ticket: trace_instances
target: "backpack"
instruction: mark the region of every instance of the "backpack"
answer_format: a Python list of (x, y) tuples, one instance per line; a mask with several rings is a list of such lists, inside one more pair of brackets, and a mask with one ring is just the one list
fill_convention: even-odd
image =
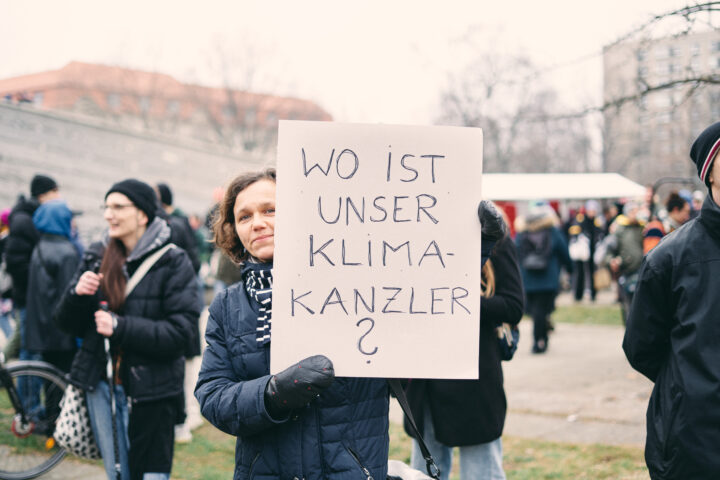
[(552, 251), (552, 241), (550, 228), (532, 232), (527, 232), (523, 239), (520, 250), (521, 264), (522, 268), (528, 271), (539, 271), (544, 270), (548, 267)]

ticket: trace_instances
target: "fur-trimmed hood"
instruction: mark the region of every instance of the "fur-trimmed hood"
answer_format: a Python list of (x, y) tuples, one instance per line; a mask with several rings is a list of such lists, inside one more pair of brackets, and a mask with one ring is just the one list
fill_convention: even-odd
[(526, 232), (524, 231), (532, 232), (559, 226), (559, 219), (553, 210), (546, 210), (528, 215), (526, 217), (522, 216), (516, 218), (515, 223), (515, 228), (516, 232)]

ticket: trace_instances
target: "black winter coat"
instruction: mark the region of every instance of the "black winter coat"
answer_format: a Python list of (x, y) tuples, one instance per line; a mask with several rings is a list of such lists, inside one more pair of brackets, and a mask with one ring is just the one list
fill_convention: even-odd
[[(425, 405), (430, 407), (436, 439), (447, 446), (464, 446), (490, 442), (500, 437), (503, 430), (507, 406), (503, 383), (503, 375), (495, 327), (502, 323), (518, 324), (522, 317), (524, 295), (515, 247), (511, 238), (507, 237), (497, 244), (490, 258), (495, 272), (496, 286), (494, 297), (481, 299), (479, 380), (430, 380), (416, 379), (410, 380), (407, 389), (408, 400), (419, 431), (423, 432), (424, 417), (422, 413)], [(413, 435), (405, 418), (405, 431)]]
[(159, 209), (158, 214), (161, 218), (165, 219), (171, 229), (171, 242), (186, 251), (196, 274), (198, 273), (201, 265), (198, 255), (198, 248), (194, 233), (187, 217), (185, 216), (176, 209), (173, 213), (169, 214), (163, 209)]
[(26, 303), (27, 286), (29, 277), (29, 268), (32, 252), (39, 239), (39, 233), (33, 223), (33, 215), (39, 204), (35, 197), (28, 200), (21, 196), (11, 212), (9, 219), (9, 226), (10, 232), (7, 238), (4, 252), (7, 272), (11, 275), (13, 282), (13, 302), (16, 307), (25, 307)]
[(639, 278), (627, 324), (623, 348), (631, 365), (655, 383), (647, 411), (647, 435), (645, 453), (646, 462), (652, 479), (720, 479), (720, 296), (720, 209), (709, 194), (698, 216), (665, 237), (646, 257), (639, 271)]
[[(127, 297), (122, 312), (115, 312), (118, 316), (118, 325), (110, 339), (113, 351), (121, 355), (120, 377), (123, 385), (134, 403), (182, 395), (184, 379), (184, 355), (189, 343), (196, 340), (199, 311), (198, 291), (194, 272), (186, 253), (181, 248), (172, 248), (163, 254)], [(81, 296), (74, 293), (78, 278), (87, 270), (98, 271), (107, 243), (92, 244), (86, 252), (71, 284), (56, 312), (56, 320), (61, 328), (84, 339), (80, 350), (73, 361), (70, 378), (73, 383), (86, 389), (93, 388), (104, 375), (105, 361), (103, 337), (96, 332), (94, 314), (103, 298), (100, 292), (93, 296)], [(165, 221), (156, 217), (126, 261), (127, 278), (133, 274), (145, 258), (169, 242), (170, 229)]]
[(26, 349), (35, 352), (60, 351), (72, 351), (76, 349), (75, 337), (59, 329), (53, 321), (54, 311), (67, 287), (72, 279), (79, 262), (78, 253), (72, 242), (63, 236), (48, 234), (42, 234), (33, 252), (30, 264), (27, 297), (27, 310), (25, 330), (26, 334)]

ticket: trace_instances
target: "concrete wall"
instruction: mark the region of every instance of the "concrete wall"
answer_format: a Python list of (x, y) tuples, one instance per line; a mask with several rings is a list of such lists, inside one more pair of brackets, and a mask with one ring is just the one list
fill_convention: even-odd
[(131, 177), (140, 179), (153, 185), (159, 182), (168, 183), (173, 190), (176, 205), (187, 213), (205, 214), (212, 205), (212, 189), (217, 186), (222, 186), (239, 173), (274, 164), (274, 156), (237, 158), (221, 152), (212, 145), (193, 144), (179, 138), (162, 137), (125, 131), (94, 120), (38, 111), (29, 106), (20, 107), (0, 104), (0, 208), (13, 206), (19, 193), (29, 195), (29, 183), (34, 174), (43, 173), (52, 176), (59, 183), (62, 194), (72, 209), (84, 211), (77, 219), (84, 240), (97, 237), (104, 227), (101, 209), (105, 192), (114, 182)]

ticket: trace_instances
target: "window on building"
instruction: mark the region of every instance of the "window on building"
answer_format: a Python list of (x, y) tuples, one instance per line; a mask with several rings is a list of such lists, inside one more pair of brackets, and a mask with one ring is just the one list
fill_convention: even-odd
[(696, 56), (691, 59), (690, 63), (690, 67), (692, 71), (696, 72), (700, 70), (701, 65), (699, 56)]
[(274, 112), (268, 112), (266, 116), (266, 123), (271, 126), (275, 126), (278, 122), (278, 118), (276, 113)]
[(32, 98), (32, 102), (35, 106), (40, 107), (42, 106), (44, 98), (44, 92), (35, 92)]
[(720, 118), (720, 93), (710, 93), (710, 103), (711, 109), (710, 118), (715, 119)]
[(150, 101), (149, 97), (143, 96), (138, 99), (138, 102), (141, 113), (145, 114), (149, 111), (150, 107)]
[(720, 41), (715, 41), (713, 44), (713, 51), (718, 52), (720, 52)]
[(645, 61), (646, 59), (646, 51), (643, 49), (638, 49), (636, 52), (636, 57), (638, 62), (641, 63)]
[(254, 123), (256, 119), (257, 113), (255, 108), (248, 108), (245, 112), (245, 122), (246, 124), (250, 124)]
[(672, 58), (676, 56), (677, 56), (678, 51), (676, 47), (672, 46), (669, 46), (668, 49), (668, 57)]
[[(672, 121), (672, 117), (670, 112), (664, 112), (657, 115), (656, 118), (657, 123), (663, 125), (668, 124)], [(658, 131), (658, 138), (667, 138), (669, 134), (666, 129), (662, 129)]]
[(643, 65), (638, 68), (638, 77), (643, 78), (647, 77), (648, 73), (648, 69), (647, 67)]
[(120, 106), (120, 95), (116, 93), (109, 93), (106, 98), (108, 106), (113, 110), (117, 110)]
[(695, 57), (699, 55), (700, 55), (700, 45), (696, 43), (695, 43), (690, 46), (690, 52), (691, 56)]
[(175, 100), (169, 100), (167, 103), (166, 110), (169, 115), (176, 115), (179, 113), (180, 109), (180, 105), (179, 101)]
[(227, 120), (231, 120), (235, 118), (236, 116), (236, 110), (234, 105), (232, 104), (225, 104), (222, 108), (222, 114), (224, 119)]
[(653, 102), (655, 107), (662, 108), (666, 108), (672, 106), (672, 100), (671, 95), (664, 92), (655, 92), (653, 98)]

